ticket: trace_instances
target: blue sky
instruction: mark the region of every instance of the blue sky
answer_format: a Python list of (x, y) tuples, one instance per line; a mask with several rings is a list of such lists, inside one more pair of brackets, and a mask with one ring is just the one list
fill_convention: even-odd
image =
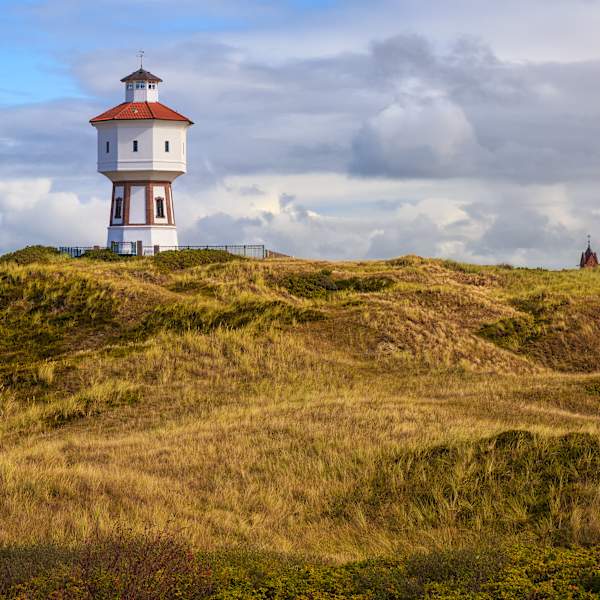
[(501, 262), (558, 267), (573, 265), (588, 233), (600, 240), (600, 209), (596, 200), (600, 174), (600, 3), (588, 0), (452, 0), (179, 0), (97, 0), (91, 3), (74, 0), (0, 0), (0, 73), (0, 251), (29, 243), (103, 243), (110, 183), (95, 171), (94, 133), (88, 118), (122, 101), (121, 77), (136, 68), (138, 48), (146, 50), (145, 65), (162, 77), (161, 100), (193, 118), (188, 174), (175, 184), (179, 232), (185, 243), (258, 242), (290, 254), (327, 258), (382, 258), (410, 252), (483, 262)]
[(82, 96), (86, 94), (69, 70), (68, 58), (82, 53), (101, 52), (109, 46), (123, 47), (123, 37), (128, 37), (126, 45), (132, 52), (135, 47), (150, 48), (148, 36), (159, 34), (173, 39), (190, 34), (233, 32), (276, 28), (290, 21), (329, 11), (339, 4), (336, 0), (303, 0), (257, 1), (248, 9), (236, 9), (235, 5), (218, 7), (218, 3), (186, 2), (175, 3), (167, 2), (72, 2), (29, 0), (3, 0), (0, 4), (0, 26), (4, 34), (0, 46), (0, 68), (6, 83), (0, 87), (0, 104), (14, 104), (47, 100), (69, 96)]

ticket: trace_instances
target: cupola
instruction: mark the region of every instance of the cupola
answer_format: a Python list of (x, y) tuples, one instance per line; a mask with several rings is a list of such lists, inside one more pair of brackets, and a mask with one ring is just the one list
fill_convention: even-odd
[(125, 84), (125, 102), (158, 102), (158, 86), (163, 80), (141, 67), (137, 70), (120, 80)]

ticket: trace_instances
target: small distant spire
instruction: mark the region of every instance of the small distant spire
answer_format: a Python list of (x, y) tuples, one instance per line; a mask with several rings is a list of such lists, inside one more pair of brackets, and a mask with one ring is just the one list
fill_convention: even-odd
[(591, 236), (589, 233), (587, 237), (588, 239), (588, 250), (591, 250)]
[(139, 50), (137, 56), (140, 60), (140, 69), (144, 68), (143, 67), (143, 58), (145, 53), (144, 50)]

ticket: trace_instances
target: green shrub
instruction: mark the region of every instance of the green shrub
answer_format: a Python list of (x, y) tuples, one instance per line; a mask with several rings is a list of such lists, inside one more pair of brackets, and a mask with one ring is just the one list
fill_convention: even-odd
[(85, 251), (79, 258), (85, 259), (102, 261), (107, 262), (114, 262), (130, 258), (132, 257), (127, 256), (122, 256), (111, 250), (107, 248), (99, 248), (95, 249), (90, 249)]
[(27, 265), (35, 263), (40, 263), (45, 264), (59, 260), (68, 259), (67, 255), (60, 252), (57, 248), (39, 245), (29, 246), (22, 249), (0, 256), (0, 262), (14, 262), (20, 265)]
[[(30, 564), (30, 576), (0, 582), (0, 594), (4, 590), (5, 597), (23, 600), (44, 600), (48, 598), (61, 598), (66, 600), (119, 599), (124, 598), (154, 600), (208, 598), (211, 594), (211, 573), (179, 539), (162, 533), (147, 533), (142, 536), (123, 530), (108, 536), (95, 533), (78, 552), (73, 552), (70, 557), (64, 556), (57, 565), (40, 572), (39, 564)], [(5, 550), (4, 555), (10, 558), (10, 551)]]
[(324, 297), (330, 293), (345, 290), (360, 293), (379, 292), (391, 287), (395, 281), (386, 277), (368, 277), (334, 278), (330, 270), (323, 270), (316, 272), (308, 272), (291, 274), (277, 280), (276, 284), (284, 288), (293, 295), (306, 298), (313, 298)]
[(187, 250), (177, 250), (162, 252), (153, 256), (154, 263), (159, 270), (164, 271), (173, 271), (182, 270), (202, 265), (235, 261), (248, 260), (244, 258), (221, 250), (207, 249), (189, 249)]
[(80, 550), (63, 551), (56, 547), (42, 547), (47, 553), (18, 548), (0, 548), (0, 597), (13, 600), (44, 600), (48, 598), (75, 600), (138, 598), (147, 600), (184, 599), (241, 600), (409, 600), (413, 599), (478, 600), (541, 598), (552, 600), (597, 598), (600, 591), (600, 548), (559, 548), (512, 544), (484, 545), (414, 554), (407, 557), (374, 558), (366, 561), (334, 565), (272, 553), (245, 551), (222, 551), (196, 556), (178, 538), (163, 534), (148, 533), (141, 535), (120, 532), (116, 535), (91, 537)]
[(395, 267), (412, 267), (421, 266), (429, 261), (419, 256), (413, 255), (405, 255), (407, 256), (398, 257), (387, 260), (385, 264)]
[(496, 322), (488, 324), (484, 324), (479, 330), (479, 335), (484, 338), (495, 343), (500, 346), (512, 350), (519, 350), (526, 344), (537, 339), (543, 335), (547, 330), (544, 324), (529, 315), (522, 316), (502, 319)]

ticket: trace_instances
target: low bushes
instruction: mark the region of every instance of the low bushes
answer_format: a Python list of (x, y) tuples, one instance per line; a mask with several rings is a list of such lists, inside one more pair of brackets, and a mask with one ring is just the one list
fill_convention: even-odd
[(207, 249), (191, 249), (187, 250), (175, 250), (162, 252), (154, 256), (153, 260), (156, 267), (162, 271), (177, 271), (208, 264), (229, 262), (233, 261), (248, 260), (242, 257), (237, 256), (221, 250)]
[(22, 249), (0, 256), (0, 263), (9, 262), (13, 262), (22, 265), (27, 265), (37, 263), (45, 264), (59, 260), (67, 259), (69, 257), (62, 253), (57, 249), (53, 247), (38, 245), (28, 246)]
[(46, 546), (44, 556), (21, 549), (0, 549), (0, 598), (24, 600), (44, 600), (51, 598), (70, 600), (132, 599), (159, 600), (208, 598), (210, 593), (210, 572), (188, 548), (177, 538), (160, 533), (148, 533), (140, 536), (122, 530), (114, 535), (107, 536), (96, 534), (89, 539), (81, 550), (71, 552), (71, 556), (54, 546)]
[(545, 325), (530, 315), (524, 315), (522, 316), (502, 319), (496, 322), (483, 325), (478, 332), (480, 336), (504, 348), (516, 351), (529, 342), (533, 341), (544, 335), (546, 330)]
[(96, 260), (106, 262), (115, 262), (130, 258), (132, 257), (126, 256), (122, 256), (111, 250), (107, 248), (99, 248), (95, 249), (90, 249), (85, 251), (79, 258), (92, 260)]
[(24, 549), (0, 548), (0, 598), (14, 600), (57, 598), (65, 600), (79, 600), (136, 598), (145, 600), (186, 599), (239, 600), (243, 599), (304, 600), (407, 600), (420, 598), (444, 600), (475, 599), (479, 600), (537, 598), (552, 600), (597, 598), (600, 591), (600, 548), (559, 548), (512, 545), (484, 546), (414, 554), (408, 557), (379, 558), (339, 566), (312, 562), (282, 555), (252, 552), (221, 552), (202, 555), (194, 554), (177, 538), (161, 534), (147, 534), (124, 537), (94, 537), (84, 550), (65, 552), (56, 547), (45, 547), (43, 553)]
[(325, 270), (314, 272), (308, 272), (291, 274), (279, 279), (275, 283), (295, 296), (307, 298), (313, 298), (324, 297), (331, 293), (345, 290), (360, 293), (379, 292), (391, 287), (395, 281), (386, 277), (369, 277), (333, 278), (331, 271)]

